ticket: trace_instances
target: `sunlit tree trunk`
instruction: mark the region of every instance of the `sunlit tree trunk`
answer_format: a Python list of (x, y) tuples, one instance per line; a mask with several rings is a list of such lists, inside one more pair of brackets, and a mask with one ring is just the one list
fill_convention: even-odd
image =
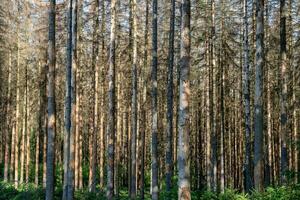
[(115, 67), (116, 69), (115, 62), (115, 48), (116, 26), (116, 19), (117, 15), (116, 10), (116, 1), (118, 0), (112, 0), (111, 3), (111, 21), (110, 44), (109, 62), (108, 81), (108, 113), (107, 136), (107, 190), (107, 194), (106, 196), (108, 200), (109, 200), (113, 199), (114, 193), (114, 162), (115, 140)]
[(91, 124), (91, 134), (89, 140), (89, 174), (89, 191), (94, 192), (96, 188), (96, 151), (98, 128), (98, 109), (99, 83), (98, 79), (99, 75), (99, 65), (98, 61), (99, 43), (99, 0), (96, 0), (93, 6), (93, 14), (97, 16), (94, 17), (93, 32), (92, 53), (92, 70), (93, 76), (92, 74), (93, 79), (92, 82), (94, 99), (93, 112), (92, 120), (93, 124)]
[(190, 140), (189, 113), (190, 93), (191, 95), (190, 86), (190, 48), (191, 42), (190, 27), (190, 23), (191, 9), (190, 0), (181, 0), (182, 11), (181, 30), (181, 34), (180, 63), (180, 80), (179, 103), (178, 142), (178, 200), (191, 200), (190, 187), (190, 155), (189, 157), (190, 150), (189, 146)]
[(11, 51), (9, 51), (8, 71), (8, 76), (7, 101), (6, 109), (7, 115), (6, 123), (5, 140), (5, 146), (4, 165), (4, 181), (7, 182), (8, 180), (9, 165), (10, 159), (9, 151), (10, 141), (11, 124), (11, 85), (11, 81), (12, 77), (11, 74), (12, 62), (12, 58)]
[(136, 164), (137, 134), (137, 111), (138, 113), (137, 104), (137, 95), (138, 91), (137, 80), (137, 15), (136, 6), (137, 8), (136, 0), (131, 0), (132, 18), (133, 37), (132, 60), (132, 91), (131, 112), (131, 160), (131, 180), (130, 193), (130, 197), (131, 199), (135, 199), (137, 194), (136, 193), (137, 184), (136, 183)]

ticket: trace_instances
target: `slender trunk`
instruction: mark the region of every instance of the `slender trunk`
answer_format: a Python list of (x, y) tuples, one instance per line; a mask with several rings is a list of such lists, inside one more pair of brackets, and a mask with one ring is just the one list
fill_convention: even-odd
[(111, 3), (111, 21), (110, 44), (109, 66), (108, 77), (109, 84), (108, 93), (108, 118), (107, 137), (106, 137), (108, 141), (107, 142), (107, 199), (109, 200), (113, 199), (114, 193), (114, 161), (115, 139), (115, 67), (116, 69), (115, 62), (115, 48), (116, 26), (116, 19), (117, 15), (116, 10), (116, 0), (112, 0)]
[(133, 18), (132, 16), (133, 28), (133, 46), (132, 59), (133, 57), (132, 64), (132, 93), (131, 118), (131, 170), (131, 181), (130, 194), (130, 198), (135, 199), (136, 199), (136, 190), (137, 186), (136, 181), (136, 157), (137, 125), (137, 88), (137, 36), (137, 15), (136, 6), (137, 8), (136, 0), (131, 0), (132, 5), (131, 6), (132, 12)]
[(255, 81), (255, 97), (254, 101), (255, 107), (254, 138), (254, 181), (255, 189), (259, 190), (263, 190), (263, 177), (264, 179), (263, 171), (263, 144), (264, 139), (263, 134), (263, 78), (264, 56), (264, 0), (257, 0), (256, 3), (256, 50)]
[(288, 168), (287, 140), (288, 136), (287, 129), (287, 84), (288, 79), (287, 66), (287, 51), (286, 30), (286, 1), (284, 0), (280, 0), (280, 50), (281, 78), (280, 76), (281, 82), (281, 89), (280, 102), (281, 106), (280, 115), (281, 113), (280, 120), (281, 142), (281, 181), (282, 185), (287, 183), (287, 179), (286, 175)]
[[(77, 8), (77, 0), (70, 0), (68, 7), (68, 33), (67, 46), (66, 57), (67, 55), (66, 64), (66, 86), (65, 109), (65, 124), (64, 147), (64, 173), (63, 196), (63, 200), (69, 200), (73, 199), (74, 191), (74, 133), (74, 124), (72, 124), (74, 115), (74, 108), (73, 104), (75, 103), (74, 92), (74, 85), (75, 81), (73, 75), (73, 47), (74, 43), (73, 39), (73, 7), (75, 11)], [(75, 16), (74, 20), (77, 17)]]
[(47, 167), (46, 190), (46, 200), (53, 200), (54, 196), (54, 183), (55, 173), (54, 175), (55, 167), (54, 159), (55, 157), (55, 125), (56, 121), (55, 112), (55, 66), (56, 61), (55, 38), (55, 27), (56, 5), (56, 0), (51, 0), (50, 4), (49, 15), (49, 31), (48, 54), (48, 69), (47, 96), (48, 100), (47, 105), (48, 118), (47, 123), (47, 132), (48, 136), (47, 151)]
[(14, 160), (15, 158), (14, 165), (14, 184), (17, 188), (18, 186), (18, 182), (19, 174), (18, 176), (19, 164), (19, 124), (20, 106), (20, 49), (19, 35), (17, 35), (18, 39), (17, 37), (17, 71), (16, 90), (16, 106), (15, 125), (15, 145), (11, 147), (14, 148), (15, 148), (15, 152)]
[(249, 192), (252, 187), (251, 168), (250, 169), (251, 163), (251, 126), (250, 105), (250, 84), (249, 57), (249, 53), (248, 24), (248, 0), (244, 0), (244, 42), (243, 47), (244, 53), (243, 58), (244, 56), (243, 69), (243, 91), (244, 109), (245, 125), (244, 123), (245, 129), (245, 149), (244, 170), (244, 179), (245, 179), (244, 183), (245, 191)]
[(190, 48), (191, 40), (190, 29), (190, 25), (191, 7), (190, 0), (181, 0), (182, 10), (181, 30), (182, 34), (181, 33), (180, 64), (180, 80), (179, 103), (179, 111), (178, 134), (178, 196), (178, 200), (191, 200), (190, 187), (190, 161), (189, 152), (190, 150), (189, 145), (190, 141), (189, 118), (189, 113), (190, 93), (191, 95), (190, 86)]
[(4, 181), (7, 182), (8, 180), (9, 163), (10, 159), (9, 150), (10, 139), (11, 121), (11, 113), (10, 115), (11, 109), (11, 78), (12, 58), (11, 51), (9, 51), (9, 57), (8, 76), (8, 80), (7, 99), (7, 112), (6, 126), (5, 139), (5, 148), (4, 173)]
[(157, 128), (158, 121), (157, 116), (158, 118), (157, 107), (158, 109), (157, 100), (157, 93), (158, 91), (157, 86), (158, 88), (157, 77), (158, 58), (157, 35), (157, 21), (158, 9), (157, 0), (153, 0), (153, 4), (152, 29), (153, 27), (152, 36), (152, 71), (151, 73), (152, 89), (151, 93), (152, 97), (152, 134), (151, 155), (151, 182), (152, 180), (151, 188), (151, 192), (152, 200), (157, 200), (159, 199), (159, 195), (158, 174), (158, 143), (157, 139), (158, 131), (158, 126)]
[(25, 67), (25, 80), (24, 97), (23, 114), (23, 124), (22, 133), (21, 150), (21, 160), (20, 179), (20, 183), (21, 185), (24, 181), (24, 171), (25, 153), (25, 144), (27, 140), (25, 138), (28, 133), (27, 132), (27, 97), (27, 64)]
[(145, 196), (145, 148), (146, 150), (145, 145), (146, 121), (146, 117), (147, 89), (147, 82), (146, 75), (148, 64), (148, 39), (149, 11), (149, 0), (146, 0), (146, 18), (145, 23), (144, 44), (144, 65), (142, 77), (143, 81), (142, 82), (142, 91), (143, 89), (142, 97), (142, 101), (141, 110), (142, 108), (141, 115), (141, 125), (142, 127), (141, 134), (141, 181), (140, 196), (141, 200), (144, 200)]
[[(43, 171), (42, 182), (43, 188), (46, 188), (46, 181), (47, 165), (46, 167), (47, 159), (47, 136), (48, 138), (47, 133), (47, 131), (45, 131), (43, 137), (43, 154), (42, 152), (43, 158)], [(47, 120), (47, 118), (44, 119)]]
[(36, 143), (35, 158), (35, 186), (38, 187), (39, 181), (39, 155), (40, 147), (39, 149), (40, 143), (40, 131), (37, 131), (36, 134)]
[(170, 25), (169, 36), (169, 42), (168, 63), (168, 70), (167, 91), (167, 137), (166, 158), (166, 184), (167, 192), (171, 191), (172, 184), (173, 166), (173, 133), (173, 76), (174, 54), (174, 50), (175, 18), (175, 0), (172, 0), (171, 3)]
[(94, 5), (93, 6), (93, 13), (97, 16), (93, 19), (95, 19), (93, 26), (93, 33), (92, 54), (92, 66), (93, 80), (92, 80), (94, 99), (93, 112), (91, 128), (91, 133), (89, 141), (90, 151), (89, 150), (90, 155), (89, 172), (89, 190), (90, 192), (94, 192), (96, 188), (96, 151), (98, 128), (98, 108), (99, 84), (98, 80), (99, 74), (98, 51), (99, 47), (99, 30), (98, 32), (99, 24), (99, 0), (96, 0)]

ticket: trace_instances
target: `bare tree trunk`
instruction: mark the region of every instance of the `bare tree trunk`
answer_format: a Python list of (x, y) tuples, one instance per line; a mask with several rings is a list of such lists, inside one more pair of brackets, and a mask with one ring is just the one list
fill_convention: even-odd
[(174, 56), (174, 45), (175, 23), (175, 0), (171, 0), (171, 5), (170, 12), (171, 10), (170, 19), (169, 44), (168, 61), (168, 70), (167, 91), (167, 137), (166, 158), (166, 185), (167, 193), (171, 191), (172, 184), (173, 166), (173, 133), (173, 95), (174, 97), (173, 90), (173, 78)]
[(55, 104), (55, 69), (56, 61), (55, 32), (56, 0), (51, 0), (50, 4), (49, 15), (49, 31), (48, 54), (48, 67), (49, 65), (48, 71), (47, 94), (48, 97), (47, 108), (48, 115), (47, 126), (48, 141), (47, 146), (47, 166), (46, 189), (46, 200), (53, 200), (54, 196), (54, 191), (55, 165), (54, 161), (55, 157), (55, 131), (56, 124), (55, 126), (56, 121)]
[(20, 106), (20, 51), (19, 32), (17, 35), (18, 39), (17, 37), (17, 71), (16, 90), (16, 106), (15, 125), (15, 145), (11, 147), (14, 148), (15, 148), (15, 152), (14, 160), (15, 158), (14, 165), (14, 183), (15, 187), (18, 187), (18, 182), (19, 174), (18, 176), (19, 162), (19, 124)]
[(75, 140), (74, 133), (74, 124), (72, 124), (73, 119), (74, 115), (74, 108), (73, 104), (75, 103), (74, 92), (74, 85), (75, 81), (73, 75), (73, 68), (72, 70), (73, 62), (73, 47), (74, 43), (73, 39), (73, 27), (74, 29), (73, 21), (73, 17), (77, 18), (73, 14), (73, 7), (76, 11), (77, 7), (77, 0), (70, 0), (68, 7), (68, 30), (67, 49), (66, 56), (67, 54), (66, 65), (66, 82), (65, 117), (65, 124), (64, 147), (64, 173), (63, 196), (63, 200), (72, 200), (74, 195), (74, 138)]
[(252, 184), (251, 167), (250, 169), (251, 163), (251, 126), (250, 105), (250, 86), (249, 55), (249, 41), (248, 36), (249, 32), (248, 27), (248, 0), (244, 0), (244, 39), (243, 43), (244, 53), (243, 58), (244, 56), (243, 69), (243, 100), (244, 104), (245, 130), (245, 149), (244, 170), (244, 175), (245, 183), (244, 187), (246, 192), (250, 192), (251, 187), (252, 189)]
[(89, 190), (90, 192), (94, 192), (96, 188), (96, 151), (98, 128), (98, 111), (99, 81), (98, 83), (99, 71), (98, 55), (99, 49), (99, 29), (98, 31), (99, 25), (99, 0), (96, 0), (94, 5), (93, 6), (93, 12), (96, 17), (94, 17), (93, 32), (92, 53), (92, 67), (93, 79), (92, 81), (94, 98), (93, 113), (92, 120), (93, 124), (91, 124), (91, 133), (89, 141), (90, 151), (89, 150), (90, 155), (89, 172)]
[(113, 199), (114, 193), (114, 161), (115, 139), (115, 67), (116, 69), (115, 62), (115, 51), (116, 19), (117, 15), (116, 10), (116, 0), (112, 0), (111, 3), (111, 21), (110, 44), (109, 66), (108, 77), (109, 81), (108, 96), (108, 116), (107, 139), (107, 193), (107, 199), (109, 200)]
[(263, 144), (264, 139), (263, 134), (263, 78), (264, 56), (264, 0), (257, 0), (256, 3), (256, 55), (255, 78), (255, 108), (254, 139), (254, 181), (255, 189), (259, 190), (263, 190), (264, 176), (263, 171), (264, 167), (263, 162)]
[(152, 88), (152, 94), (151, 92), (152, 98), (152, 134), (151, 155), (151, 182), (152, 180), (151, 188), (151, 192), (152, 200), (158, 200), (159, 198), (158, 169), (158, 143), (157, 139), (158, 131), (158, 126), (157, 128), (158, 121), (157, 116), (158, 118), (157, 107), (158, 107), (157, 102), (157, 93), (158, 91), (157, 86), (158, 88), (157, 77), (158, 58), (157, 35), (157, 21), (158, 9), (157, 0), (153, 0), (152, 23), (152, 29), (153, 27), (152, 36), (152, 70), (151, 74)]
[[(8, 80), (7, 99), (7, 113), (5, 138), (5, 149), (4, 168), (4, 181), (7, 182), (8, 180), (8, 176), (10, 157), (9, 152), (10, 138), (11, 122), (11, 78), (12, 58), (11, 51), (9, 51), (9, 55), (8, 72)], [(12, 166), (11, 167), (12, 169)]]
[(287, 143), (288, 134), (287, 131), (287, 83), (288, 79), (287, 66), (287, 51), (286, 30), (286, 11), (287, 13), (286, 5), (286, 1), (284, 0), (280, 0), (280, 51), (281, 73), (281, 93), (280, 98), (281, 108), (280, 112), (281, 112), (280, 120), (281, 140), (281, 183), (286, 185), (287, 181), (286, 173), (288, 169), (288, 164)]
[(191, 91), (190, 90), (190, 45), (191, 41), (190, 28), (190, 14), (191, 16), (190, 0), (181, 0), (182, 11), (181, 30), (181, 39), (180, 58), (181, 56), (180, 64), (181, 62), (180, 71), (180, 80), (179, 103), (179, 111), (178, 134), (178, 196), (178, 200), (191, 200), (190, 187), (190, 161), (189, 152), (190, 150), (189, 145), (190, 141), (189, 118), (189, 104)]
[(141, 179), (140, 192), (140, 196), (141, 200), (144, 200), (145, 196), (145, 147), (145, 143), (146, 123), (146, 117), (147, 89), (147, 81), (146, 77), (148, 64), (148, 35), (149, 15), (149, 0), (146, 0), (146, 12), (144, 39), (144, 65), (142, 71), (143, 69), (142, 80), (142, 95), (141, 116), (141, 146), (140, 144), (141, 150)]
[(24, 97), (23, 114), (23, 125), (22, 132), (21, 149), (21, 163), (20, 172), (20, 183), (21, 185), (24, 181), (24, 172), (25, 154), (25, 144), (27, 140), (26, 141), (27, 129), (27, 94), (27, 64), (25, 67), (25, 80)]
[(136, 0), (131, 0), (132, 5), (131, 6), (132, 12), (133, 18), (132, 16), (133, 28), (133, 46), (132, 59), (133, 57), (132, 64), (132, 92), (131, 113), (131, 164), (131, 179), (130, 194), (130, 198), (132, 199), (136, 199), (136, 190), (137, 186), (136, 181), (136, 166), (137, 166), (136, 162), (137, 130), (137, 111), (138, 113), (137, 104), (137, 95), (138, 91), (137, 80), (137, 15), (136, 6), (137, 8)]

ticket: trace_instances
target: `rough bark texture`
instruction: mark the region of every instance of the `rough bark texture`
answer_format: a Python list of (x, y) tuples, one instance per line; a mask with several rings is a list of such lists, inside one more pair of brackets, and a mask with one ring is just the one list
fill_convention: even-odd
[(136, 181), (136, 168), (137, 164), (136, 160), (137, 134), (137, 111), (138, 113), (137, 104), (137, 92), (138, 94), (137, 75), (137, 11), (136, 9), (137, 5), (136, 0), (132, 0), (131, 3), (132, 3), (131, 7), (132, 11), (133, 39), (132, 66), (132, 94), (131, 117), (131, 181), (130, 194), (130, 198), (135, 199), (136, 197), (136, 190), (137, 186)]
[(65, 108), (65, 122), (64, 145), (64, 172), (63, 195), (63, 200), (69, 200), (73, 199), (74, 191), (73, 185), (74, 159), (74, 139), (72, 119), (72, 114), (73, 112), (72, 107), (74, 96), (73, 91), (72, 76), (73, 52), (72, 54), (73, 48), (73, 7), (77, 0), (70, 0), (68, 7), (68, 35), (67, 44), (66, 57), (67, 55), (66, 64), (66, 85)]
[(106, 137), (108, 141), (107, 142), (107, 199), (109, 200), (113, 199), (114, 193), (114, 162), (115, 140), (115, 67), (116, 69), (115, 62), (115, 46), (116, 18), (116, 0), (112, 0), (111, 3), (111, 19), (110, 46), (109, 61), (108, 82), (109, 80), (108, 87), (108, 118), (107, 137)]
[(288, 118), (287, 111), (287, 83), (288, 79), (287, 66), (287, 49), (286, 28), (286, 1), (284, 0), (280, 0), (280, 51), (281, 73), (281, 89), (280, 102), (281, 106), (280, 115), (280, 119), (281, 141), (281, 181), (282, 185), (287, 183), (287, 179), (286, 175), (288, 168), (288, 162), (287, 141), (288, 137), (287, 130), (287, 116)]
[(190, 137), (189, 122), (189, 111), (190, 87), (190, 47), (191, 40), (190, 29), (190, 14), (191, 16), (190, 0), (181, 0), (182, 12), (181, 36), (180, 61), (180, 81), (179, 102), (178, 141), (178, 200), (187, 200), (191, 199), (190, 188), (190, 159), (189, 154), (190, 150), (189, 141)]
[(93, 76), (92, 74), (93, 79), (92, 82), (94, 97), (94, 103), (92, 119), (91, 129), (91, 133), (89, 141), (90, 150), (89, 151), (90, 156), (89, 157), (89, 191), (91, 192), (95, 192), (96, 186), (96, 160), (97, 156), (96, 152), (97, 140), (97, 136), (99, 128), (98, 125), (98, 108), (99, 84), (98, 80), (99, 74), (99, 65), (98, 61), (99, 45), (99, 12), (98, 14), (100, 4), (99, 0), (96, 0), (93, 6), (93, 12), (96, 16), (94, 17), (93, 32), (92, 53), (92, 70)]
[[(12, 116), (8, 115), (6, 121), (5, 143), (5, 147), (4, 164), (4, 181), (7, 182), (8, 180), (8, 175), (10, 158), (9, 151), (10, 138), (11, 122), (11, 117)], [(7, 98), (7, 113), (9, 114), (11, 111), (11, 78), (12, 56), (10, 51), (9, 54), (9, 58), (8, 75), (8, 79)]]
[(55, 124), (56, 120), (55, 113), (55, 66), (56, 60), (55, 37), (55, 28), (56, 4), (56, 0), (50, 0), (49, 17), (49, 29), (48, 52), (48, 82), (47, 87), (48, 87), (47, 91), (48, 101), (47, 105), (48, 115), (47, 134), (48, 132), (47, 155), (47, 162), (46, 193), (46, 200), (52, 200), (54, 197), (54, 179), (55, 175), (54, 173), (55, 143)]
[(173, 78), (174, 56), (174, 49), (175, 17), (175, 0), (172, 0), (171, 3), (170, 25), (169, 38), (169, 42), (168, 63), (168, 69), (167, 90), (167, 132), (167, 136), (166, 157), (166, 188), (169, 193), (170, 191), (172, 186), (173, 164), (173, 106), (174, 102), (173, 98), (174, 94), (173, 93)]
[(152, 181), (151, 186), (152, 200), (157, 200), (159, 199), (158, 170), (158, 143), (157, 139), (158, 131), (158, 126), (157, 128), (158, 121), (157, 117), (158, 117), (157, 93), (158, 91), (157, 86), (158, 88), (157, 77), (158, 58), (157, 37), (157, 17), (158, 13), (157, 4), (157, 0), (153, 0), (153, 4), (152, 19), (152, 29), (153, 27), (152, 34), (152, 70), (151, 74), (152, 88), (151, 94), (152, 98), (152, 128), (151, 161), (151, 176), (152, 174), (151, 181)]
[(264, 56), (264, 0), (257, 0), (256, 3), (256, 54), (255, 77), (255, 99), (254, 97), (255, 110), (254, 119), (255, 117), (254, 128), (254, 181), (255, 189), (259, 190), (263, 190), (263, 183), (264, 177), (263, 168), (264, 170), (263, 161), (263, 143), (264, 139), (263, 134), (263, 78)]
[(243, 67), (243, 95), (244, 111), (245, 123), (244, 121), (245, 131), (245, 148), (244, 169), (244, 176), (245, 182), (244, 188), (245, 186), (245, 191), (249, 192), (252, 187), (251, 172), (250, 166), (251, 160), (251, 126), (250, 105), (250, 85), (249, 56), (249, 41), (248, 36), (249, 32), (248, 27), (248, 0), (244, 0), (244, 32), (243, 45), (244, 51), (243, 60), (244, 58)]

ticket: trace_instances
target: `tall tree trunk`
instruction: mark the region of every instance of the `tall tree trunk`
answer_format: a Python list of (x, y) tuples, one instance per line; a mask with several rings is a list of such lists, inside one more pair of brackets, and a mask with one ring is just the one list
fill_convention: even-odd
[[(6, 111), (7, 113), (5, 139), (5, 149), (4, 168), (4, 181), (7, 182), (8, 180), (9, 165), (10, 157), (9, 152), (10, 138), (11, 122), (11, 82), (12, 59), (11, 51), (9, 51), (9, 55), (8, 72), (8, 79), (7, 100)], [(12, 169), (12, 166), (11, 167)]]
[(26, 64), (25, 69), (25, 83), (24, 94), (23, 117), (23, 125), (22, 132), (21, 149), (21, 159), (20, 166), (21, 164), (20, 171), (20, 183), (21, 185), (24, 181), (24, 171), (25, 153), (25, 144), (27, 140), (26, 141), (27, 129), (27, 94), (27, 70), (28, 66)]
[(181, 0), (182, 12), (181, 29), (182, 35), (181, 33), (180, 64), (181, 62), (180, 71), (180, 80), (179, 103), (178, 139), (178, 200), (191, 200), (190, 187), (190, 167), (189, 146), (190, 140), (189, 119), (189, 113), (190, 93), (191, 95), (190, 86), (190, 45), (191, 41), (190, 28), (190, 14), (191, 16), (190, 0)]
[(243, 43), (244, 53), (243, 58), (244, 56), (243, 69), (243, 93), (244, 111), (245, 123), (244, 121), (245, 131), (245, 147), (244, 168), (244, 179), (245, 179), (244, 183), (244, 187), (246, 192), (250, 192), (251, 187), (252, 189), (252, 184), (251, 167), (250, 169), (251, 163), (251, 126), (250, 105), (250, 87), (249, 54), (249, 41), (248, 37), (249, 33), (248, 26), (248, 0), (244, 0), (244, 34)]
[(55, 156), (55, 125), (56, 121), (55, 104), (55, 75), (56, 57), (55, 34), (55, 30), (56, 4), (56, 0), (50, 0), (49, 17), (49, 30), (48, 53), (48, 69), (47, 96), (48, 100), (47, 105), (48, 118), (47, 123), (47, 132), (48, 136), (47, 151), (47, 166), (46, 189), (46, 200), (53, 200), (54, 196), (54, 180), (55, 176), (54, 172), (55, 166), (54, 160)]
[(74, 159), (74, 133), (73, 135), (74, 124), (72, 124), (73, 113), (74, 93), (73, 87), (75, 82), (73, 82), (73, 68), (72, 70), (73, 61), (73, 7), (77, 6), (77, 0), (70, 0), (68, 7), (68, 33), (67, 46), (66, 57), (67, 55), (66, 64), (66, 86), (65, 109), (65, 123), (64, 146), (64, 173), (63, 196), (63, 200), (69, 200), (73, 199), (74, 191), (73, 185)]
[(263, 134), (263, 78), (264, 56), (264, 0), (257, 0), (256, 3), (256, 54), (255, 77), (255, 97), (254, 101), (255, 107), (254, 138), (254, 181), (255, 189), (259, 190), (263, 190), (263, 181), (264, 177), (263, 170), (264, 169), (263, 164), (263, 144), (264, 139)]
[(286, 1), (284, 0), (280, 0), (280, 51), (281, 73), (281, 90), (280, 101), (281, 107), (280, 114), (280, 120), (281, 142), (281, 183), (286, 185), (287, 181), (286, 173), (288, 169), (288, 164), (287, 143), (288, 134), (287, 131), (287, 83), (288, 79), (287, 66), (287, 51), (286, 30), (286, 11), (287, 13), (286, 5)]
[(18, 182), (19, 174), (18, 176), (19, 164), (19, 124), (20, 106), (20, 49), (19, 32), (17, 35), (18, 39), (17, 37), (17, 71), (16, 90), (16, 106), (15, 125), (15, 145), (11, 147), (14, 148), (15, 148), (15, 152), (14, 160), (15, 158), (14, 165), (14, 184), (17, 188), (18, 186)]
[(146, 79), (148, 63), (148, 39), (149, 11), (149, 0), (146, 0), (146, 12), (144, 40), (144, 58), (142, 80), (142, 95), (141, 116), (141, 165), (141, 179), (140, 192), (140, 196), (141, 200), (144, 200), (145, 196), (145, 147), (146, 143), (145, 145), (146, 124), (146, 114), (147, 94), (147, 79)]
[(152, 134), (151, 155), (151, 172), (152, 178), (151, 176), (152, 185), (151, 183), (152, 200), (157, 200), (159, 199), (159, 195), (158, 174), (158, 143), (157, 139), (158, 131), (158, 126), (157, 128), (158, 121), (157, 116), (158, 118), (157, 107), (158, 109), (157, 100), (157, 90), (158, 85), (157, 80), (158, 55), (157, 32), (157, 21), (158, 9), (157, 0), (153, 0), (152, 3), (153, 3), (152, 20), (152, 29), (153, 27), (152, 34), (152, 70), (151, 74), (152, 88), (152, 122)]
[(107, 199), (109, 200), (113, 199), (114, 193), (114, 161), (115, 139), (115, 67), (116, 69), (115, 62), (115, 51), (116, 23), (116, 19), (117, 15), (116, 10), (116, 0), (112, 0), (111, 3), (111, 21), (110, 44), (109, 66), (108, 77), (109, 84), (108, 93), (108, 118), (107, 137), (106, 137), (108, 141), (107, 142)]
[(132, 61), (132, 89), (131, 116), (131, 168), (131, 181), (130, 194), (130, 198), (135, 199), (136, 199), (136, 190), (137, 186), (136, 181), (136, 156), (137, 126), (137, 111), (138, 113), (137, 104), (137, 95), (138, 91), (137, 80), (137, 13), (136, 6), (137, 8), (136, 0), (131, 0), (132, 5), (131, 6), (132, 11), (133, 37), (133, 46), (132, 51), (133, 49), (132, 56), (133, 60)]
[(167, 90), (167, 137), (166, 158), (166, 186), (167, 192), (171, 191), (172, 184), (173, 166), (173, 112), (173, 76), (174, 54), (174, 45), (175, 23), (175, 0), (171, 0), (171, 7), (170, 12), (171, 10), (170, 19), (169, 41), (168, 63), (168, 69)]
[(100, 3), (99, 0), (96, 0), (94, 5), (93, 6), (94, 21), (93, 28), (93, 32), (92, 53), (92, 70), (93, 76), (92, 74), (93, 79), (92, 82), (94, 98), (93, 113), (92, 120), (93, 124), (91, 124), (91, 133), (89, 141), (89, 155), (90, 153), (89, 159), (90, 163), (89, 164), (89, 191), (94, 192), (96, 188), (96, 151), (98, 128), (98, 109), (99, 83), (98, 79), (99, 75), (99, 65), (98, 61), (99, 43), (99, 7)]

